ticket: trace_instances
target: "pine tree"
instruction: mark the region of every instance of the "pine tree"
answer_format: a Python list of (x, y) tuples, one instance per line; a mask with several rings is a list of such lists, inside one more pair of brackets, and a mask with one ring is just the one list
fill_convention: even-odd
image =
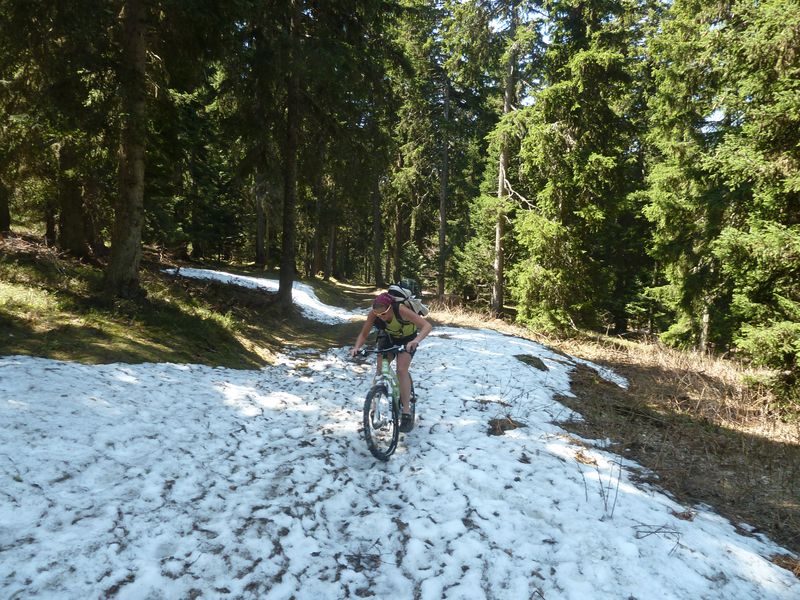
[[(448, 43), (451, 55), (448, 66), (455, 80), (465, 87), (470, 87), (483, 97), (489, 108), (475, 126), (494, 128), (487, 136), (490, 141), (484, 161), (479, 195), (473, 193), (468, 223), (473, 232), (464, 249), (455, 252), (459, 272), (468, 296), (488, 286), (488, 302), (493, 313), (500, 314), (505, 304), (506, 264), (512, 239), (508, 237), (507, 226), (514, 203), (509, 200), (513, 190), (512, 182), (518, 179), (516, 161), (519, 133), (513, 125), (522, 89), (528, 87), (540, 52), (539, 3), (524, 1), (483, 1), (458, 5), (454, 8)], [(489, 268), (481, 264), (489, 256)], [(493, 223), (489, 229), (487, 218)]]
[(100, 176), (108, 161), (102, 150), (114, 127), (114, 121), (107, 113), (113, 92), (109, 66), (112, 44), (106, 33), (114, 19), (104, 3), (87, 2), (83, 11), (76, 11), (59, 3), (45, 2), (35, 5), (14, 0), (6, 0), (0, 4), (0, 24), (3, 34), (0, 44), (0, 70), (3, 82), (2, 104), (3, 124), (3, 175), (11, 197), (16, 196), (13, 189), (25, 181), (37, 181), (37, 186), (47, 197), (29, 203), (27, 194), (20, 209), (39, 212), (47, 224), (47, 240), (74, 255), (84, 257), (101, 250), (93, 217), (100, 209), (104, 182)]
[(513, 293), (519, 304), (519, 319), (541, 326), (562, 328), (566, 325), (600, 326), (609, 325), (622, 332), (627, 328), (627, 303), (635, 298), (642, 270), (647, 265), (641, 248), (647, 231), (641, 219), (637, 219), (636, 191), (642, 186), (642, 164), (639, 139), (643, 88), (634, 82), (641, 73), (641, 57), (636, 50), (641, 41), (642, 6), (618, 2), (560, 2), (550, 6), (547, 36), (550, 40), (544, 58), (543, 83), (519, 118), (525, 131), (521, 149), (522, 171), (533, 194), (522, 212), (518, 212), (518, 240), (525, 253), (513, 270)]
[(731, 199), (725, 187), (707, 163), (726, 125), (718, 120), (720, 73), (712, 55), (710, 28), (719, 17), (720, 5), (708, 6), (701, 2), (681, 1), (672, 5), (665, 18), (662, 32), (651, 41), (657, 90), (651, 101), (651, 127), (649, 139), (657, 153), (649, 177), (649, 204), (644, 211), (654, 227), (651, 254), (662, 268), (664, 283), (653, 289), (651, 295), (674, 312), (674, 322), (663, 338), (676, 344), (707, 349), (711, 343), (723, 347), (730, 334), (725, 318), (730, 298), (729, 289), (721, 275), (719, 262), (712, 253), (713, 243), (729, 218)]
[(732, 216), (713, 245), (712, 250), (732, 291), (731, 317), (734, 322), (733, 342), (758, 363), (782, 371), (784, 386), (796, 386), (800, 361), (800, 53), (800, 4), (795, 0), (772, 0), (758, 3), (740, 1), (733, 3), (730, 12), (714, 24), (715, 38), (714, 53), (726, 68), (719, 78), (726, 120), (731, 123), (707, 162), (730, 190), (730, 197), (738, 200), (731, 207)]

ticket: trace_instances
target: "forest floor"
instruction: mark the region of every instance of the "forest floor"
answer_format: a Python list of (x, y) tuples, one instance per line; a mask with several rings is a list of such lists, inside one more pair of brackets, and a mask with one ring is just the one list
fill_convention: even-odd
[[(494, 329), (538, 341), (553, 349), (609, 367), (629, 381), (627, 390), (607, 382), (588, 368), (578, 367), (572, 374), (572, 397), (563, 396), (558, 400), (584, 417), (560, 425), (584, 439), (605, 440), (609, 450), (639, 463), (649, 471), (649, 480), (685, 504), (706, 504), (735, 523), (747, 522), (793, 552), (800, 553), (800, 419), (788, 420), (774, 411), (765, 392), (749, 390), (742, 382), (741, 368), (728, 362), (665, 349), (657, 343), (583, 334), (565, 339), (547, 338), (485, 316), (434, 305), (431, 320), (436, 324)], [(145, 301), (107, 304), (95, 299), (102, 273), (100, 267), (83, 264), (55, 254), (32, 238), (11, 238), (0, 243), (0, 353), (39, 356), (94, 364), (114, 362), (186, 362), (245, 369), (263, 367), (284, 347), (329, 347), (351, 345), (361, 324), (325, 325), (278, 311), (270, 295), (213, 283), (167, 276), (162, 269), (181, 265), (150, 251), (143, 265), (142, 279), (149, 295)], [(375, 290), (367, 286), (315, 281), (313, 285), (323, 302), (351, 309), (367, 307)], [(201, 266), (263, 277), (270, 275), (246, 266), (205, 264)], [(800, 577), (800, 563), (790, 562), (784, 565)]]

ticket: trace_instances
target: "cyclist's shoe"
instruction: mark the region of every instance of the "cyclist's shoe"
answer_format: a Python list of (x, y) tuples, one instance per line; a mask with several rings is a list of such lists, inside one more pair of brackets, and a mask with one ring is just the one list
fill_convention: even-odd
[(404, 433), (409, 432), (413, 429), (414, 425), (414, 417), (410, 414), (403, 413), (401, 417), (401, 421), (399, 431)]

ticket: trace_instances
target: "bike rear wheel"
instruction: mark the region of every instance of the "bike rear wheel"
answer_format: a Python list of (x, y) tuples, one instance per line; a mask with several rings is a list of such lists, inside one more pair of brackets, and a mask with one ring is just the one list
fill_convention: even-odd
[(399, 435), (399, 407), (394, 403), (385, 386), (379, 385), (373, 387), (367, 395), (364, 406), (363, 415), (364, 436), (369, 450), (375, 458), (385, 461), (393, 454), (397, 446)]

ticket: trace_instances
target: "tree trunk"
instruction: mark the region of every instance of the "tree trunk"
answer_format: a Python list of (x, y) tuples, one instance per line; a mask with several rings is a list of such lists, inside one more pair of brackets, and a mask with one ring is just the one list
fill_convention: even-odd
[(66, 140), (61, 143), (58, 152), (59, 182), (58, 191), (58, 199), (59, 209), (57, 245), (59, 249), (79, 258), (89, 257), (90, 253), (86, 237), (83, 195), (80, 181), (77, 175), (78, 162), (76, 149), (70, 140)]
[(381, 259), (384, 240), (384, 235), (382, 221), (381, 201), (379, 185), (379, 182), (376, 176), (372, 193), (373, 225), (373, 245), (372, 266), (376, 287), (381, 288), (385, 287), (385, 281), (382, 268), (382, 263)]
[(11, 195), (9, 189), (0, 181), (0, 235), (8, 234), (11, 230), (10, 201), (10, 197)]
[(271, 227), (272, 213), (275, 206), (277, 206), (277, 192), (275, 195), (267, 194), (264, 199), (265, 202), (264, 207), (265, 211), (264, 220), (264, 255), (265, 260), (264, 267), (268, 270), (272, 269), (274, 264), (274, 255), (272, 250), (271, 235), (275, 235)]
[(402, 258), (403, 234), (403, 216), (400, 204), (400, 202), (395, 202), (395, 221), (394, 244), (394, 254), (393, 277), (393, 281), (399, 281), (402, 277)]
[(322, 200), (318, 195), (315, 199), (314, 218), (314, 227), (312, 237), (309, 273), (309, 278), (316, 278), (322, 271)]
[(710, 306), (708, 301), (704, 300), (703, 305), (703, 309), (701, 321), (701, 326), (699, 344), (699, 351), (704, 354), (707, 354), (709, 349), (710, 329)]
[(57, 208), (55, 199), (48, 197), (45, 202), (44, 210), (45, 230), (45, 242), (47, 246), (54, 247), (56, 244), (56, 216)]
[(291, 20), (289, 30), (289, 52), (286, 101), (287, 105), (286, 130), (286, 137), (284, 149), (284, 188), (283, 211), (283, 228), (278, 297), (278, 302), (284, 312), (290, 309), (292, 302), (292, 290), (295, 273), (296, 206), (297, 198), (297, 154), (298, 148), (300, 87), (298, 67), (296, 63), (298, 59), (297, 45), (299, 41), (299, 32), (301, 13), (301, 0), (291, 0)]
[(111, 257), (105, 276), (105, 287), (108, 294), (123, 297), (136, 297), (142, 294), (139, 282), (139, 266), (141, 258), (141, 239), (144, 216), (143, 201), (146, 125), (145, 121), (146, 105), (146, 8), (143, 0), (126, 0), (121, 13), (122, 29), (122, 55), (120, 81), (123, 120), (121, 136), (119, 164), (119, 194), (116, 205), (111, 247)]
[[(505, 201), (507, 196), (506, 179), (509, 160), (508, 142), (505, 137), (501, 140), (500, 149), (497, 198), (498, 198), (498, 205), (495, 228), (495, 242), (494, 279), (492, 291), (491, 307), (492, 313), (496, 316), (500, 316), (503, 310), (504, 302), (504, 240), (506, 224), (506, 218)], [(509, 53), (504, 86), (504, 97), (503, 114), (506, 115), (512, 111), (516, 78), (516, 52), (513, 48)], [(510, 9), (512, 11), (511, 16), (510, 36), (513, 45), (516, 30), (517, 16), (517, 8), (512, 5)]]
[(439, 251), (437, 286), (437, 296), (442, 299), (445, 293), (445, 276), (447, 256), (446, 237), (449, 164), (449, 115), (450, 93), (449, 80), (445, 74), (443, 95), (444, 107), (444, 121), (442, 131), (442, 163), (440, 177), (439, 204), (439, 237), (438, 241)]
[[(495, 228), (495, 254), (493, 268), (494, 278), (492, 290), (491, 309), (494, 316), (500, 316), (502, 312), (504, 304), (504, 246), (505, 224), (506, 215), (502, 207), (498, 207)], [(504, 162), (503, 158), (507, 156), (505, 150), (501, 150), (501, 172), (500, 179), (503, 180), (503, 174)], [(502, 201), (502, 197), (498, 191), (498, 196)]]
[(333, 273), (335, 260), (336, 245), (337, 241), (336, 236), (337, 225), (332, 221), (329, 228), (329, 236), (324, 275), (324, 280), (328, 281)]
[(84, 232), (87, 243), (93, 255), (99, 257), (107, 255), (107, 249), (103, 241), (98, 220), (98, 212), (97, 208), (99, 204), (100, 192), (99, 182), (95, 176), (90, 176), (84, 183), (84, 208), (83, 212), (84, 224)]
[(254, 191), (254, 198), (256, 217), (255, 261), (256, 266), (263, 269), (267, 263), (267, 259), (265, 242), (266, 238), (266, 226), (265, 183), (262, 173), (258, 173), (255, 178)]
[(310, 277), (313, 263), (313, 239), (307, 239), (312, 236), (304, 236), (304, 239), (299, 244), (301, 251), (302, 249), (301, 255), (303, 258), (303, 270), (302, 272), (306, 274), (306, 277)]
[(197, 182), (193, 178), (187, 193), (188, 203), (191, 214), (190, 221), (191, 225), (189, 237), (192, 249), (191, 256), (193, 260), (200, 261), (208, 257), (212, 251), (213, 244), (209, 243), (211, 239), (206, 230), (203, 223), (203, 218), (205, 218), (204, 209), (200, 200)]
[(324, 172), (324, 168), (326, 157), (326, 145), (321, 139), (319, 142), (319, 160), (318, 171), (314, 186), (315, 205), (313, 238), (312, 247), (311, 273), (309, 274), (312, 278), (316, 278), (323, 268), (322, 245), (322, 214), (323, 196), (325, 188)]

